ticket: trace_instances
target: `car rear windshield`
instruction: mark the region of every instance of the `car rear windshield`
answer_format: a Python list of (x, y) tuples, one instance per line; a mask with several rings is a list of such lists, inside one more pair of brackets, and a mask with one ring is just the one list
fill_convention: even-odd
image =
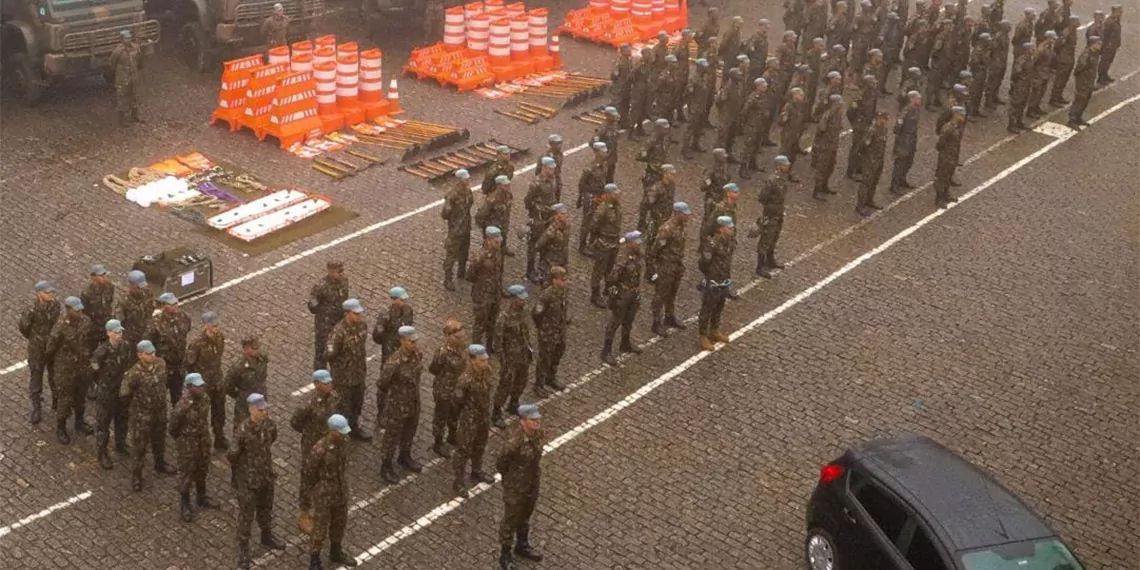
[(997, 546), (970, 552), (962, 555), (961, 560), (966, 570), (1083, 570), (1083, 568), (1065, 545), (1055, 539), (1045, 539)]

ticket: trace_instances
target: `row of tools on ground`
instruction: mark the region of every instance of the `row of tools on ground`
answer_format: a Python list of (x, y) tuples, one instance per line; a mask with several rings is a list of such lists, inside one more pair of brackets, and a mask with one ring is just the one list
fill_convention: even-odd
[(359, 145), (402, 151), (400, 160), (405, 161), (418, 154), (442, 148), (471, 138), (469, 129), (411, 120), (404, 120), (397, 123), (387, 123), (384, 127), (363, 124), (352, 127), (355, 132), (350, 135), (331, 134), (326, 136), (331, 140), (345, 144), (344, 148), (314, 157), (312, 168), (336, 180), (355, 175), (371, 167), (386, 164), (388, 160), (352, 146)]
[(512, 111), (494, 110), (497, 114), (515, 119), (528, 124), (535, 124), (541, 119), (551, 119), (565, 106), (575, 104), (606, 93), (611, 83), (609, 79), (582, 75), (571, 75), (554, 80), (546, 85), (527, 88), (523, 93), (528, 96), (534, 96), (560, 100), (555, 107), (540, 105), (531, 101), (516, 99), (517, 107)]
[(424, 179), (430, 182), (452, 175), (458, 169), (474, 170), (485, 166), (498, 159), (498, 147), (505, 146), (509, 149), (512, 159), (526, 152), (530, 149), (517, 147), (494, 140), (490, 140), (485, 142), (472, 145), (435, 157), (402, 166), (401, 170)]

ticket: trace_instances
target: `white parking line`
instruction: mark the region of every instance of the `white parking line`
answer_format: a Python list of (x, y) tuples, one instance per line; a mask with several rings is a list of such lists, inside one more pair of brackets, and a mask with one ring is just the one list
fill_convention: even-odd
[[(925, 226), (1036, 160), (1071, 138), (1054, 138), (1041, 148), (1007, 168), (963, 195), (947, 209), (938, 209), (890, 238), (878, 246), (856, 258), (823, 279), (729, 335), (730, 341), (734, 341), (808, 299), (828, 285), (885, 251)], [(544, 446), (544, 453), (549, 454), (622, 411), (688, 370), (726, 345), (721, 344), (712, 351), (701, 351), (601, 412), (551, 441)], [(373, 559), (403, 540), (412, 536), (458, 508), (469, 500), (457, 497), (436, 507), (413, 522), (391, 534), (356, 557), (359, 564)], [(1095, 123), (1128, 105), (1140, 100), (1139, 94), (1117, 104), (1088, 121)], [(490, 489), (492, 485), (480, 484), (470, 489), (470, 497), (474, 498)], [(501, 475), (495, 474), (495, 482), (501, 481)]]
[(87, 499), (92, 496), (92, 491), (85, 491), (66, 500), (48, 507), (35, 514), (26, 517), (10, 525), (4, 527), (0, 527), (0, 537), (4, 537), (13, 531), (25, 526), (34, 521), (47, 516), (55, 512), (73, 505)]

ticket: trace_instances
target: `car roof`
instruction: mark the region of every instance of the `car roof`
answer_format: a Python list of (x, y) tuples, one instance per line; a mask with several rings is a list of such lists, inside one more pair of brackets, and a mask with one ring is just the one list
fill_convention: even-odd
[(939, 535), (951, 550), (958, 551), (1055, 536), (1054, 532), (1018, 498), (984, 471), (932, 439), (921, 436), (905, 436), (896, 438), (874, 440), (852, 447), (847, 453), (886, 487), (903, 498), (920, 514), (932, 531)]

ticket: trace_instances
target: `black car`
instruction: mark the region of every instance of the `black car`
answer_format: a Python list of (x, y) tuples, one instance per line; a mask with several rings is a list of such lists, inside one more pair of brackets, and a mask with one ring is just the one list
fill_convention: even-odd
[(821, 469), (819, 482), (807, 506), (805, 557), (808, 570), (1084, 570), (1081, 564), (1050, 527), (1024, 503), (984, 471), (928, 437), (912, 436), (877, 440), (851, 447), (842, 456)]

